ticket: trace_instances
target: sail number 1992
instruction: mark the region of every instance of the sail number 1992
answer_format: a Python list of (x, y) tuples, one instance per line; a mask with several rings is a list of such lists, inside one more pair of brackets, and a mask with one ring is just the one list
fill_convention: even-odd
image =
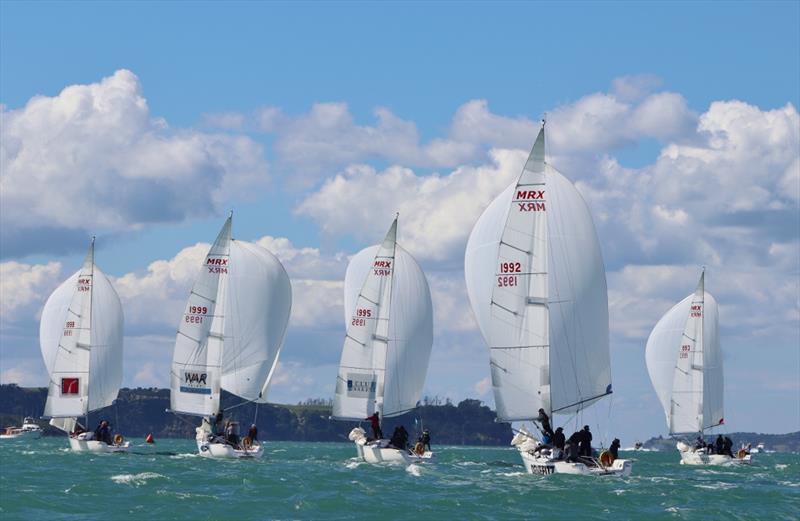
[[(499, 267), (501, 274), (508, 274), (521, 273), (521, 262), (502, 262)], [(518, 285), (518, 280), (516, 275), (498, 275), (497, 282), (498, 287), (510, 287)]]

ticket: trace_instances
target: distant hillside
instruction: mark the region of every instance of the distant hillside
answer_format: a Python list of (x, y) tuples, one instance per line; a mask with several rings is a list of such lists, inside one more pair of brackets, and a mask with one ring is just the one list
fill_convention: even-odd
[[(758, 443), (764, 443), (766, 450), (773, 450), (779, 452), (800, 452), (800, 431), (796, 432), (783, 434), (767, 434), (748, 432), (722, 433), (724, 435), (730, 437), (733, 442), (734, 447), (738, 447), (742, 444), (751, 443), (754, 448)], [(659, 436), (648, 440), (644, 443), (644, 447), (659, 450), (675, 450), (676, 440)], [(716, 439), (717, 434), (705, 436), (707, 441)]]
[[(404, 425), (413, 436), (416, 419), (431, 431), (433, 443), (457, 445), (508, 445), (512, 435), (509, 424), (495, 422), (495, 412), (477, 400), (465, 400), (458, 404), (423, 405), (412, 413), (385, 420), (384, 433), (389, 436), (396, 425)], [(165, 412), (169, 405), (169, 390), (152, 388), (121, 389), (115, 405), (90, 414), (89, 423), (93, 429), (101, 419), (107, 419), (116, 431), (131, 437), (142, 437), (151, 432), (156, 437), (176, 437), (193, 438), (199, 419)], [(264, 404), (258, 407), (257, 423), (260, 438), (268, 440), (301, 441), (347, 441), (346, 435), (358, 422), (340, 422), (329, 419), (331, 409), (328, 403), (289, 406)], [(45, 388), (24, 388), (13, 385), (0, 385), (0, 427), (19, 424), (23, 416), (41, 417), (47, 393)], [(230, 410), (226, 415), (238, 421), (245, 427), (253, 423), (257, 407), (250, 403)], [(243, 402), (239, 398), (223, 392), (223, 407), (230, 407)], [(48, 432), (54, 434), (58, 432), (48, 426)]]

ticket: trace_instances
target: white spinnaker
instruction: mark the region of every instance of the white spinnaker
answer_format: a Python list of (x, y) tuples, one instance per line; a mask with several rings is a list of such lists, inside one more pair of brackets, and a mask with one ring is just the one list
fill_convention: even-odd
[[(94, 263), (94, 246), (92, 242), (81, 269), (66, 280), (50, 295), (43, 309), (40, 325), (40, 347), (50, 380), (44, 416), (61, 419), (80, 417), (89, 412), (112, 404), (116, 398), (122, 381), (123, 314), (119, 297), (107, 277)], [(56, 421), (58, 427), (64, 422)]]
[(222, 388), (245, 399), (262, 403), (266, 402), (266, 390), (278, 360), (291, 312), (292, 294), (290, 279), (283, 266), (277, 258), (264, 248), (246, 241), (232, 240), (230, 248), (230, 268), (225, 299), (225, 338), (222, 359)]
[(700, 432), (723, 422), (723, 384), (722, 359), (718, 333), (718, 306), (712, 295), (704, 290), (704, 273), (695, 292), (671, 308), (658, 322), (648, 338), (646, 349), (646, 363), (651, 380), (664, 409), (668, 428), (671, 433), (681, 433)]
[[(432, 305), (430, 291), (424, 273), (411, 255), (399, 245), (395, 244), (396, 220), (383, 244), (366, 248), (354, 256), (349, 263), (345, 279), (345, 319), (348, 325), (348, 332), (343, 349), (334, 403), (334, 416), (341, 419), (362, 419), (377, 410), (385, 417), (400, 415), (414, 408), (420, 397), (425, 380), (430, 356), (433, 334)], [(384, 292), (378, 310), (388, 312), (386, 323), (388, 350), (379, 333), (373, 333), (376, 338), (370, 343), (371, 322), (378, 326), (383, 320), (371, 321), (373, 316), (384, 317), (383, 313), (366, 317), (362, 315), (374, 313), (370, 295), (376, 295), (376, 281), (386, 283), (386, 267), (382, 262), (391, 261), (391, 287), (389, 292)], [(393, 247), (394, 251), (393, 259), (386, 258)], [(372, 380), (376, 386), (372, 392)]]
[[(572, 183), (544, 161), (544, 132), (542, 128), (521, 176), (488, 206), (472, 230), (465, 253), (465, 275), (470, 302), (483, 336), (491, 350), (492, 378), (499, 420), (514, 421), (536, 418), (540, 407), (552, 413), (568, 413), (582, 409), (611, 392), (611, 374), (609, 349), (607, 288), (600, 246), (588, 207)], [(520, 274), (533, 274), (516, 277), (517, 286), (501, 286), (503, 277), (515, 275), (503, 272), (503, 263), (520, 262)], [(540, 183), (544, 178), (543, 194), (518, 194), (521, 190), (538, 192), (542, 187), (524, 185)], [(512, 290), (517, 288), (527, 291), (526, 295)], [(535, 212), (535, 217), (518, 215)], [(546, 260), (540, 256), (546, 250)]]
[(209, 251), (193, 286), (178, 328), (171, 369), (171, 411), (202, 416), (211, 416), (217, 413), (219, 407), (222, 372), (222, 349), (225, 324), (225, 291), (230, 267), (229, 258), (231, 238), (231, 216), (226, 221)]

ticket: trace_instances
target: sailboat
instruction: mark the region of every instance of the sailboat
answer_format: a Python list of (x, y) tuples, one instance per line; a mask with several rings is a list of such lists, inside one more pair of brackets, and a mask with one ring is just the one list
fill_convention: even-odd
[(94, 439), (94, 434), (78, 423), (79, 418), (84, 417), (88, 428), (88, 413), (112, 404), (117, 397), (122, 380), (123, 312), (119, 297), (107, 277), (94, 263), (94, 237), (81, 268), (58, 287), (49, 297), (43, 309), (40, 324), (40, 347), (50, 379), (44, 417), (49, 418), (51, 425), (67, 433), (71, 450), (78, 452), (126, 452), (131, 445), (118, 433), (110, 443)]
[(231, 238), (232, 215), (227, 219), (205, 258), (193, 286), (178, 328), (171, 369), (171, 412), (202, 417), (201, 424), (196, 430), (196, 443), (201, 456), (216, 458), (261, 458), (264, 447), (247, 436), (239, 439), (237, 422), (230, 422), (223, 431), (217, 420), (222, 415), (220, 396), (223, 389), (249, 402), (266, 403), (266, 392), (277, 363), (291, 311), (292, 295), (290, 280), (281, 262), (267, 250), (255, 244)]
[[(520, 176), (491, 202), (475, 224), (468, 241), (465, 257), (465, 274), (469, 300), (483, 336), (490, 349), (490, 369), (498, 422), (522, 422), (536, 419), (541, 408), (552, 419), (554, 414), (575, 415), (612, 393), (606, 280), (600, 246), (588, 207), (572, 183), (545, 161), (545, 129), (543, 124)], [(566, 461), (559, 450), (544, 445), (523, 427), (511, 441), (519, 450), (528, 473), (609, 474), (630, 474), (632, 462), (622, 459), (582, 458), (578, 461)]]
[[(433, 338), (432, 301), (426, 277), (414, 258), (396, 242), (397, 222), (395, 218), (382, 244), (363, 249), (350, 260), (345, 276), (345, 318), (347, 327), (336, 384), (333, 411), (334, 419), (361, 421), (377, 412), (380, 419), (398, 416), (413, 410), (418, 402), (427, 373)], [(370, 439), (360, 426), (349, 432), (349, 439), (355, 443), (358, 458), (371, 463), (408, 463), (432, 458), (432, 452), (413, 453), (402, 447), (393, 447), (388, 439)]]
[[(719, 317), (717, 303), (713, 296), (705, 290), (705, 270), (703, 270), (696, 290), (671, 308), (658, 322), (649, 336), (646, 346), (646, 363), (652, 384), (663, 406), (670, 435), (675, 436), (697, 434), (702, 437), (704, 432), (724, 424), (723, 405), (723, 363), (718, 331)], [(710, 454), (706, 448), (695, 447), (684, 441), (677, 441), (677, 447), (681, 456), (681, 464), (698, 465), (708, 465), (738, 463), (750, 463), (752, 457), (748, 454), (740, 454), (736, 457), (722, 454)]]
[(43, 430), (35, 421), (32, 417), (24, 417), (21, 427), (12, 426), (6, 427), (4, 431), (0, 432), (0, 439), (26, 439), (28, 440), (37, 439), (42, 436)]

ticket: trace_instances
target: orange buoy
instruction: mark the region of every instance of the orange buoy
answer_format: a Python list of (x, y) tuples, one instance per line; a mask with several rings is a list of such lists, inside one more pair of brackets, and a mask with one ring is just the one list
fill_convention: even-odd
[(151, 433), (147, 435), (145, 439), (146, 443), (151, 444), (155, 443), (154, 440), (152, 433)]

